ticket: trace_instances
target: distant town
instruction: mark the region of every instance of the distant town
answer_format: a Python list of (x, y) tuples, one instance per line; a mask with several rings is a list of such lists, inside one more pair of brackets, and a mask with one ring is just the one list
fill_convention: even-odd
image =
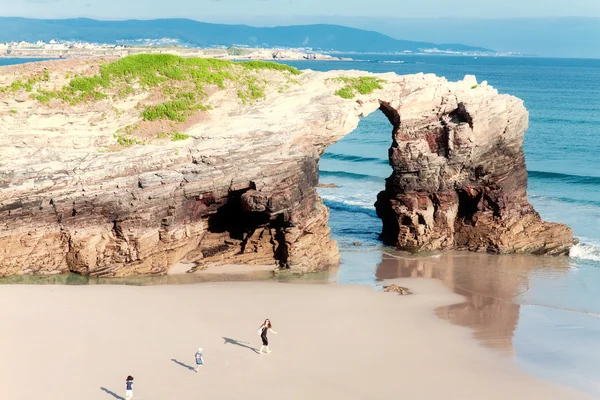
[[(233, 60), (349, 60), (352, 58), (337, 56), (338, 52), (330, 52), (330, 54), (324, 54), (309, 48), (252, 48), (242, 45), (227, 47), (198, 48), (182, 45), (175, 39), (140, 39), (132, 42), (112, 44), (101, 44), (78, 41), (62, 41), (52, 40), (48, 42), (38, 41), (34, 43), (25, 41), (0, 43), (0, 58), (70, 58), (93, 57), (124, 57), (129, 55), (142, 53), (173, 54), (185, 57), (209, 57)], [(409, 55), (446, 55), (469, 56), (522, 56), (518, 53), (494, 53), (478, 51), (464, 51), (440, 50), (435, 48), (414, 51), (408, 50), (388, 54)], [(362, 52), (360, 53), (342, 53), (345, 54), (371, 54)]]
[(170, 40), (159, 40), (137, 41), (132, 44), (97, 44), (85, 42), (73, 42), (52, 40), (48, 42), (40, 41), (33, 43), (24, 41), (0, 43), (0, 57), (7, 58), (70, 58), (93, 57), (124, 57), (130, 55), (142, 53), (171, 54), (187, 57), (207, 57), (236, 60), (347, 60), (347, 58), (339, 57), (313, 52), (309, 49), (259, 48), (250, 48), (241, 46), (205, 48), (205, 49), (182, 46), (176, 41)]

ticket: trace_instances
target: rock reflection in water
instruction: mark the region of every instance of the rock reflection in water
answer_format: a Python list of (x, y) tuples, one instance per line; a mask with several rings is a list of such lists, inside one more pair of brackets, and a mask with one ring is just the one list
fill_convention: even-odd
[(473, 328), (475, 337), (488, 346), (514, 355), (513, 337), (519, 318), (520, 305), (514, 300), (529, 289), (528, 279), (531, 273), (541, 269), (548, 273), (565, 273), (568, 269), (568, 259), (559, 257), (543, 257), (512, 255), (498, 255), (452, 252), (428, 257), (407, 255), (401, 253), (385, 252), (376, 270), (376, 277), (380, 280), (386, 279), (420, 277), (439, 279), (456, 293), (465, 297), (465, 302), (440, 307), (435, 311), (438, 316), (460, 326), (467, 326)]

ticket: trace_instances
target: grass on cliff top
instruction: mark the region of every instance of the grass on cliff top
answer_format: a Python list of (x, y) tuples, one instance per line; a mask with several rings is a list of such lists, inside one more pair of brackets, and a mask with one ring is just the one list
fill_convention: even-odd
[(338, 77), (333, 80), (346, 84), (342, 88), (336, 91), (335, 94), (345, 99), (351, 99), (355, 97), (357, 93), (362, 94), (370, 94), (375, 90), (383, 88), (382, 83), (386, 83), (386, 81), (375, 77)]
[(102, 64), (98, 74), (91, 76), (75, 76), (63, 87), (55, 90), (33, 89), (35, 82), (50, 78), (46, 75), (23, 83), (20, 79), (2, 90), (15, 92), (22, 89), (32, 93), (30, 96), (47, 105), (54, 98), (71, 105), (102, 100), (113, 96), (126, 97), (134, 93), (134, 88), (139, 86), (144, 90), (161, 89), (161, 96), (165, 101), (159, 104), (147, 106), (140, 114), (146, 120), (166, 119), (181, 122), (196, 111), (209, 109), (209, 105), (203, 103), (207, 96), (205, 90), (207, 86), (213, 85), (223, 89), (229, 84), (237, 88), (238, 97), (245, 103), (264, 97), (267, 81), (259, 79), (255, 72), (262, 70), (279, 71), (288, 75), (299, 75), (301, 71), (287, 65), (260, 61), (234, 63), (230, 61), (205, 58), (187, 58), (166, 54), (139, 54), (126, 57), (114, 62)]
[(40, 82), (47, 82), (51, 79), (48, 71), (44, 70), (42, 74), (35, 75), (30, 77), (26, 80), (18, 79), (14, 81), (9, 85), (4, 87), (0, 87), (0, 93), (11, 92), (17, 92), (23, 90), (27, 92), (32, 92), (35, 85)]
[(162, 132), (157, 135), (158, 140), (159, 139), (165, 139), (167, 138), (174, 142), (185, 140), (189, 138), (189, 135), (187, 134), (176, 131), (172, 131), (174, 132)]

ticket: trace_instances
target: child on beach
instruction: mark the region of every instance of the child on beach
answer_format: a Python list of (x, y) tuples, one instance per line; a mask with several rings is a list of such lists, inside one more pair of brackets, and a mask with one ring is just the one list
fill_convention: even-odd
[(267, 336), (267, 332), (270, 332), (274, 334), (278, 334), (277, 333), (271, 329), (272, 325), (269, 319), (266, 319), (261, 326), (258, 331), (258, 334), (261, 336), (262, 344), (259, 354), (263, 354), (263, 348), (266, 348), (266, 353), (272, 353), (269, 349), (269, 344)]
[(203, 360), (202, 353), (203, 349), (202, 348), (198, 348), (198, 350), (195, 355), (195, 359), (197, 367), (196, 368), (196, 372), (198, 372), (201, 366), (202, 368), (203, 364)]
[(133, 383), (133, 379), (135, 379), (131, 376), (128, 376), (126, 379), (126, 391), (125, 398), (127, 399), (131, 399), (133, 396), (133, 387), (132, 389)]

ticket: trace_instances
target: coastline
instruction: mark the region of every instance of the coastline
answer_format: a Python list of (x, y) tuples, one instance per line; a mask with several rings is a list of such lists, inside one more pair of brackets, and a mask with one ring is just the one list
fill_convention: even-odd
[(321, 53), (309, 53), (295, 49), (279, 48), (254, 48), (226, 49), (169, 47), (136, 47), (99, 46), (83, 49), (79, 48), (71, 49), (16, 48), (9, 51), (0, 49), (0, 59), (50, 59), (54, 60), (63, 59), (119, 58), (137, 54), (169, 54), (184, 57), (190, 57), (211, 58), (234, 61), (250, 60), (267, 61), (351, 61), (351, 58), (333, 56)]
[[(44, 392), (44, 399), (108, 399), (110, 392), (121, 396), (124, 376), (134, 375), (136, 397), (148, 399), (179, 398), (198, 392), (220, 398), (306, 399), (310, 397), (336, 399), (385, 399), (400, 393), (416, 398), (480, 399), (483, 394), (489, 399), (544, 397), (548, 399), (587, 399), (586, 395), (522, 373), (507, 359), (473, 342), (469, 329), (448, 324), (435, 316), (433, 309), (463, 300), (436, 280), (416, 279), (396, 279), (388, 281), (412, 288), (413, 296), (399, 296), (356, 285), (300, 285), (269, 282), (236, 282), (142, 287), (101, 285), (91, 287), (71, 286), (3, 286), (0, 295), (3, 304), (19, 303), (20, 307), (0, 308), (0, 317), (7, 322), (0, 348), (4, 357), (0, 367), (0, 382), (7, 397), (26, 399), (38, 398)], [(271, 318), (279, 335), (270, 337), (273, 354), (260, 356), (251, 349), (260, 347), (255, 327), (265, 318)], [(189, 370), (195, 348), (204, 347), (205, 368), (198, 374)], [(31, 367), (39, 371), (31, 385)]]

